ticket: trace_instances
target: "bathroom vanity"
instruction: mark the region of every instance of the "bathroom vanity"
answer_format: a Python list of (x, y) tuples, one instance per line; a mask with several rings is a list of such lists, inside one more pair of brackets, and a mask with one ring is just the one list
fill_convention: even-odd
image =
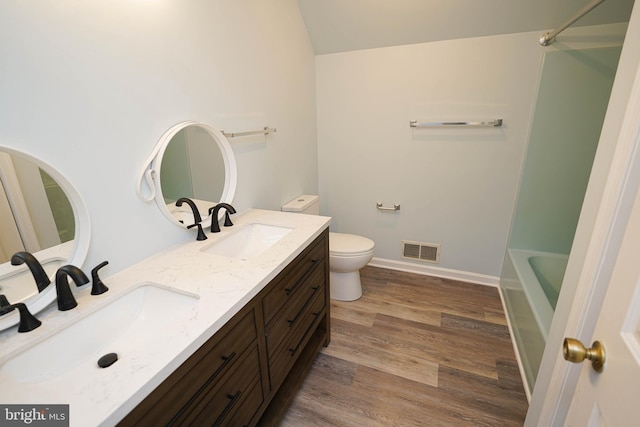
[(277, 425), (295, 392), (300, 385), (322, 345), (328, 345), (330, 337), (328, 271), (328, 230), (326, 230), (301, 253), (228, 322), (121, 421), (120, 426), (201, 425), (254, 425), (260, 420), (260, 425)]
[[(249, 210), (234, 216), (234, 227), (223, 227), (220, 233), (208, 233), (205, 241), (191, 241), (161, 252), (103, 280), (110, 290), (99, 296), (90, 295), (86, 285), (76, 293), (78, 307), (62, 313), (51, 306), (37, 314), (43, 325), (30, 333), (18, 334), (15, 327), (0, 332), (0, 401), (4, 404), (69, 404), (71, 426), (154, 425), (277, 425), (321, 347), (329, 343), (329, 318), (328, 217), (259, 210)], [(98, 368), (97, 359), (113, 351), (119, 359), (107, 368)]]

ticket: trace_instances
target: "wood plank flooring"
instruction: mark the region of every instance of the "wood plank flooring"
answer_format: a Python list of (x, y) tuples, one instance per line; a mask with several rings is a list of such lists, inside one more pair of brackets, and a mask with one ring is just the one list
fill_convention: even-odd
[(331, 302), (331, 344), (321, 352), (282, 422), (281, 427), (332, 426), (356, 427), (368, 426), (522, 426), (528, 406), (498, 292), (496, 288), (372, 267), (362, 269), (363, 298), (353, 302)]

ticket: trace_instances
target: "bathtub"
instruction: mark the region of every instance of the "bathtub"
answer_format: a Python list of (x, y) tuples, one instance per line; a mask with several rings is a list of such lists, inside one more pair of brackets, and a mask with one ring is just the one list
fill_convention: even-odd
[(536, 321), (545, 339), (548, 335), (550, 327), (568, 260), (568, 255), (562, 254), (527, 250), (509, 249), (508, 252), (518, 279), (526, 296)]
[(540, 366), (554, 312), (568, 259), (568, 255), (527, 250), (509, 249), (505, 256), (500, 282), (500, 290), (504, 301), (512, 335), (516, 343), (518, 358), (528, 398), (530, 398)]

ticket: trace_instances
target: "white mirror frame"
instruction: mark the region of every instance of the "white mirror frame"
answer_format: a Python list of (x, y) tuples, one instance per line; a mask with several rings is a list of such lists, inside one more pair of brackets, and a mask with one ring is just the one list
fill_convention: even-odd
[[(29, 154), (11, 147), (0, 145), (0, 151), (25, 158), (32, 162), (43, 170), (57, 182), (67, 197), (73, 210), (75, 225), (75, 233), (73, 247), (67, 263), (82, 268), (88, 252), (91, 234), (91, 226), (88, 211), (80, 195), (75, 188), (62, 174), (49, 164)], [(51, 304), (56, 300), (55, 277), (53, 277), (51, 283), (41, 292), (28, 298), (24, 302), (28, 307), (30, 312), (35, 315)], [(15, 325), (19, 322), (19, 313), (15, 310), (0, 317), (0, 331)]]
[[(213, 138), (221, 152), (225, 166), (225, 181), (223, 191), (219, 202), (232, 203), (237, 185), (237, 163), (231, 145), (221, 131), (205, 123), (194, 121), (186, 121), (176, 124), (164, 133), (154, 148), (150, 156), (145, 163), (137, 179), (136, 190), (138, 197), (145, 202), (155, 201), (161, 212), (173, 223), (183, 228), (187, 226), (176, 219), (169, 210), (163, 196), (160, 175), (162, 159), (168, 145), (176, 134), (185, 128), (191, 126), (196, 126), (204, 130)], [(211, 218), (203, 216), (202, 226), (207, 228), (211, 223)], [(145, 194), (143, 188), (143, 182), (149, 191)]]

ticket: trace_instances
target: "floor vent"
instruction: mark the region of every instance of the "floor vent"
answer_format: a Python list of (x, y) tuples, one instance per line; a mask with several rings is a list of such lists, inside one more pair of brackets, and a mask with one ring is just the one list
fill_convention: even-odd
[(406, 241), (402, 241), (403, 244), (402, 249), (402, 257), (405, 258), (429, 262), (438, 263), (440, 255), (440, 245), (436, 244), (425, 243)]

